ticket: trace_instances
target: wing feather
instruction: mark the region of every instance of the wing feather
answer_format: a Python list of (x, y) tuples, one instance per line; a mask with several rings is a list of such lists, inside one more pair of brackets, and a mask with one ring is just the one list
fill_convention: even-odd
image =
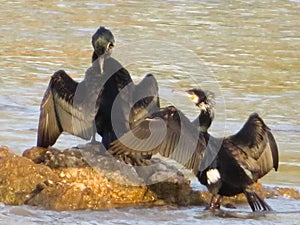
[[(187, 117), (173, 106), (169, 106), (154, 114), (135, 127), (130, 131), (112, 143), (111, 147), (108, 151), (112, 154), (132, 154), (141, 156), (146, 153), (149, 154), (154, 154), (158, 153), (163, 156), (170, 158), (186, 166), (190, 169), (196, 167), (198, 167), (205, 148), (205, 141), (203, 137), (199, 132), (196, 127), (194, 127)], [(196, 157), (193, 160), (192, 157)]]
[(248, 170), (251, 171), (254, 176), (254, 180), (260, 178), (266, 174), (273, 169), (277, 170), (278, 166), (278, 150), (276, 142), (269, 128), (265, 124), (263, 120), (256, 113), (252, 113), (249, 117), (245, 124), (240, 131), (236, 134), (228, 138), (223, 144), (228, 151), (230, 151), (232, 156), (236, 159), (239, 164)]
[(92, 136), (93, 128), (93, 124), (91, 119), (85, 115), (84, 111), (78, 107), (76, 109), (73, 105), (74, 98), (76, 91), (78, 87), (78, 83), (71, 78), (65, 71), (61, 70), (55, 72), (50, 81), (41, 104), (40, 111), (40, 117), (39, 121), (38, 130), (37, 146), (43, 147), (47, 147), (53, 145), (56, 141), (60, 134), (64, 131), (82, 138), (88, 140)]
[(271, 132), (272, 131), (269, 131), (267, 132), (270, 146), (272, 154), (273, 162), (273, 167), (276, 171), (278, 170), (279, 158), (279, 153), (277, 144), (273, 135)]
[(158, 86), (157, 82), (155, 78), (152, 74), (149, 74), (145, 76), (145, 77), (139, 84), (135, 85), (133, 96), (133, 102), (134, 104), (131, 110), (130, 115), (130, 119), (131, 127), (135, 126), (145, 118), (145, 117), (150, 115), (158, 110), (159, 110), (160, 106), (158, 90)]
[(56, 140), (62, 132), (62, 129), (58, 120), (57, 119), (54, 106), (53, 96), (50, 88), (48, 88), (45, 93), (41, 105), (41, 110), (38, 128), (37, 146), (43, 147), (47, 147), (54, 144)]

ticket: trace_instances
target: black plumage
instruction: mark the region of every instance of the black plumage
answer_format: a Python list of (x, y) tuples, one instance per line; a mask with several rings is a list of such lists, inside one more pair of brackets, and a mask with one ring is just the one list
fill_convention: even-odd
[(251, 187), (252, 184), (265, 175), (274, 168), (276, 171), (278, 168), (278, 149), (274, 138), (270, 130), (256, 112), (249, 116), (249, 117), (243, 127), (234, 135), (222, 139), (218, 139), (209, 135), (206, 136), (206, 140), (208, 144), (207, 151), (213, 151), (210, 149), (214, 148), (215, 143), (221, 143), (220, 148), (215, 157), (211, 158), (210, 156), (204, 158), (202, 162), (210, 161), (210, 163), (205, 165), (200, 165), (200, 169), (196, 175), (200, 182), (208, 187), (208, 190), (212, 193), (212, 197), (209, 208), (212, 209), (216, 209), (220, 208), (222, 196), (232, 196), (240, 193), (244, 193), (252, 210), (254, 211), (261, 210), (271, 210), (271, 208)]
[(173, 159), (182, 164), (188, 169), (192, 169), (199, 164), (204, 152), (206, 142), (204, 137), (188, 118), (179, 110), (172, 106), (168, 106), (161, 109), (145, 119), (138, 125), (129, 132), (128, 132), (117, 140), (113, 142), (111, 147), (108, 151), (114, 155), (128, 155), (136, 159), (148, 157), (157, 153), (165, 157)]
[[(207, 131), (212, 121), (214, 112), (214, 104), (212, 95), (196, 89), (187, 91), (187, 92), (192, 101), (200, 108), (200, 114), (193, 123), (188, 122), (187, 118), (183, 116), (179, 118), (185, 118), (186, 129), (181, 134), (179, 126), (171, 126), (171, 124), (180, 124), (176, 118), (165, 117), (164, 113), (158, 114), (153, 114), (151, 120), (155, 119), (162, 120), (167, 128), (167, 133), (177, 133), (177, 136), (183, 135), (186, 144), (191, 137), (192, 143), (198, 143), (192, 147), (178, 146), (176, 141), (175, 141), (167, 135), (153, 150), (146, 150), (147, 154), (158, 153), (164, 156), (172, 158), (181, 163), (194, 172), (201, 184), (206, 185), (212, 194), (212, 198), (210, 204), (209, 209), (220, 209), (222, 196), (232, 196), (240, 193), (244, 193), (252, 210), (271, 210), (271, 207), (256, 193), (251, 189), (251, 185), (273, 169), (278, 170), (278, 150), (276, 142), (270, 130), (256, 112), (251, 114), (241, 130), (234, 135), (224, 138), (216, 138), (210, 135)], [(111, 151), (115, 154), (143, 154), (140, 149), (148, 148), (146, 144), (139, 144), (138, 149), (134, 149), (136, 143), (130, 141), (126, 133), (123, 137), (113, 143)], [(148, 136), (160, 132), (154, 125), (150, 131), (147, 119), (144, 127), (138, 126), (132, 130), (132, 134), (139, 134), (144, 133)], [(176, 148), (176, 158), (169, 152), (173, 153)], [(171, 111), (167, 108), (162, 111)], [(197, 132), (200, 127), (201, 133)], [(194, 141), (197, 136), (198, 141)], [(123, 143), (130, 144), (125, 146)], [(180, 140), (179, 136), (176, 140)]]
[[(84, 80), (79, 83), (73, 80), (65, 71), (61, 70), (55, 72), (50, 81), (41, 104), (41, 109), (38, 130), (37, 146), (46, 147), (53, 145), (59, 136), (64, 131), (82, 138), (88, 140), (92, 137), (94, 142), (96, 132), (102, 136), (102, 142), (107, 149), (111, 142), (124, 133), (137, 124), (137, 118), (143, 118), (147, 113), (152, 111), (159, 107), (158, 88), (156, 80), (151, 74), (147, 75), (138, 85), (134, 84), (128, 71), (116, 60), (110, 56), (114, 45), (114, 37), (110, 31), (101, 26), (93, 36), (92, 43), (94, 47), (93, 60), (92, 66), (86, 72)], [(113, 127), (113, 120), (116, 120), (117, 127)], [(143, 96), (148, 96), (141, 99), (141, 90), (143, 90)], [(118, 100), (115, 104), (116, 98)]]
[[(190, 121), (181, 111), (173, 106), (167, 106), (145, 118), (140, 124), (117, 140), (113, 142), (109, 152), (114, 155), (127, 155), (134, 156), (134, 158), (141, 158), (158, 153), (163, 156), (173, 159), (182, 164), (189, 169), (193, 169), (194, 173), (197, 173), (199, 165), (204, 153), (206, 146), (206, 142), (199, 122), (203, 121), (203, 118), (197, 117), (194, 121)], [(203, 114), (199, 115), (205, 115), (205, 119), (213, 120), (213, 113), (207, 114), (208, 109), (213, 112), (214, 104), (213, 94), (208, 91), (203, 91), (199, 89), (192, 89), (186, 92), (185, 92), (198, 107)]]

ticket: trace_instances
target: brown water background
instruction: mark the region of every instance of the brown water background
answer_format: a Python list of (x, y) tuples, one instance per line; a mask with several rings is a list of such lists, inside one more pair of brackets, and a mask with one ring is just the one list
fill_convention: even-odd
[[(35, 145), (40, 103), (50, 77), (57, 69), (64, 69), (77, 80), (81, 80), (91, 61), (91, 36), (100, 25), (109, 27), (115, 35), (117, 44), (113, 56), (122, 62), (131, 72), (134, 80), (139, 81), (147, 72), (152, 72), (158, 79), (163, 105), (173, 103), (192, 119), (198, 112), (185, 98), (174, 96), (172, 89), (189, 88), (197, 86), (215, 91), (217, 99), (217, 116), (212, 129), (213, 135), (220, 136), (232, 134), (238, 130), (253, 111), (259, 113), (273, 132), (279, 146), (280, 154), (280, 165), (278, 173), (272, 172), (261, 181), (265, 184), (300, 188), (300, 104), (300, 1), (231, 1), (227, 0), (187, 1), (78, 1), (40, 1), (36, 0), (6, 1), (1, 0), (0, 20), (0, 144), (9, 146), (14, 152), (21, 154), (25, 149)], [(140, 221), (161, 222), (174, 217), (186, 223), (198, 221), (193, 216), (198, 213), (197, 208), (172, 211), (166, 210), (160, 213), (155, 209), (132, 209), (107, 212), (107, 223), (132, 224), (133, 222), (128, 215), (142, 213), (145, 217), (139, 217)], [(30, 208), (3, 206), (0, 218), (10, 224), (5, 215), (12, 215), (14, 223), (27, 218), (30, 224), (35, 222), (36, 215), (25, 215), (36, 212)], [(83, 142), (69, 135), (63, 135), (55, 146), (63, 148)], [(300, 204), (284, 200), (284, 209), (295, 209)], [(274, 221), (291, 224), (288, 218), (276, 215)], [(58, 221), (62, 214), (47, 211), (49, 217)], [(74, 215), (70, 213), (65, 222), (75, 222)], [(86, 221), (89, 215), (86, 211), (78, 220)], [(47, 216), (40, 221), (47, 222), (51, 221)], [(274, 208), (279, 203), (274, 200)], [(118, 219), (114, 221), (116, 213)], [(212, 223), (217, 222), (210, 218)]]

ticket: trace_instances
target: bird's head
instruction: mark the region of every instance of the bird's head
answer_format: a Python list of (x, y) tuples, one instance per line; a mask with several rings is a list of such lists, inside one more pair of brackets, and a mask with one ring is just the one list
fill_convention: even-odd
[(214, 93), (209, 91), (204, 91), (201, 89), (192, 89), (185, 91), (193, 103), (200, 109), (200, 113), (197, 120), (199, 123), (199, 128), (201, 132), (206, 133), (212, 122), (214, 118), (214, 112), (215, 100)]
[(93, 35), (92, 38), (92, 43), (94, 50), (95, 54), (99, 57), (103, 55), (111, 55), (112, 51), (113, 48), (115, 44), (115, 40), (113, 35), (112, 32), (104, 27), (101, 26)]
[(201, 110), (206, 111), (209, 109), (213, 108), (215, 104), (215, 100), (214, 93), (213, 93), (209, 91), (205, 91), (201, 89), (197, 88), (193, 88), (195, 89), (190, 89), (185, 91), (185, 92), (192, 102)]
[(209, 91), (205, 91), (201, 89), (197, 88), (193, 88), (195, 89), (191, 89), (184, 91), (174, 91), (174, 92), (187, 95), (196, 106), (200, 109), (200, 113), (196, 120), (195, 121), (199, 127), (200, 131), (204, 132), (208, 132), (207, 131), (211, 124), (214, 118), (214, 112), (215, 100), (214, 93)]

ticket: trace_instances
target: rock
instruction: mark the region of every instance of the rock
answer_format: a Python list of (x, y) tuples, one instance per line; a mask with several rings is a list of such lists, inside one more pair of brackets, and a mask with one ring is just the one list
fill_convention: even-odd
[(26, 150), (23, 152), (23, 156), (32, 160), (33, 162), (38, 164), (43, 162), (47, 159), (45, 159), (46, 153), (48, 150), (44, 148), (39, 147), (36, 147)]
[(62, 180), (53, 184), (46, 184), (44, 188), (30, 199), (26, 204), (41, 206), (47, 209), (63, 210), (96, 209), (117, 207), (154, 202), (157, 197), (145, 186), (135, 186), (123, 185), (110, 181), (99, 173), (91, 168), (85, 167), (87, 168), (67, 168), (56, 171)]
[(277, 198), (281, 196), (286, 198), (290, 198), (298, 200), (300, 199), (300, 194), (298, 190), (293, 188), (280, 187), (276, 187), (272, 188), (268, 187), (269, 188), (263, 188), (263, 192), (265, 197), (270, 198)]
[[(91, 209), (115, 207), (125, 205), (148, 204), (170, 204), (187, 205), (193, 202), (198, 204), (203, 203), (199, 197), (199, 193), (191, 189), (189, 180), (185, 178), (181, 172), (173, 166), (171, 166), (159, 159), (151, 159), (148, 166), (132, 166), (116, 159), (107, 153), (95, 148), (95, 146), (88, 145), (77, 149), (69, 149), (58, 152), (56, 149), (50, 148), (46, 151), (34, 148), (25, 151), (23, 155), (53, 168), (61, 179), (56, 185), (46, 185), (42, 188), (38, 186), (39, 193), (35, 192), (36, 194), (26, 203), (32, 205), (38, 205), (50, 209), (62, 210), (91, 208)], [(65, 162), (71, 155), (74, 163), (67, 166)], [(34, 152), (38, 152), (42, 155), (39, 156)], [(195, 198), (191, 202), (191, 195)]]
[[(52, 148), (47, 149), (47, 151), (42, 151), (38, 148), (32, 148), (24, 152), (23, 155), (48, 166), (58, 175), (59, 181), (54, 183), (37, 186), (29, 200), (25, 204), (42, 206), (47, 209), (64, 210), (87, 209), (98, 209), (140, 204), (153, 203), (157, 200), (156, 194), (149, 189), (131, 166), (117, 161), (112, 157), (104, 152), (98, 151), (93, 145), (88, 145), (81, 149), (75, 148), (62, 151)], [(36, 152), (40, 153), (39, 157)]]
[(34, 162), (39, 164), (43, 164), (53, 169), (58, 168), (62, 168), (75, 167), (79, 168), (88, 166), (87, 162), (83, 160), (82, 154), (80, 150), (76, 151), (68, 149), (64, 151), (63, 152), (57, 149), (49, 147), (48, 149), (43, 148), (39, 147), (35, 147), (26, 150), (23, 152), (23, 156), (30, 159)]
[(117, 160), (105, 151), (100, 151), (97, 146), (93, 145), (86, 145), (79, 148), (74, 148), (66, 149), (63, 151), (50, 147), (46, 151), (42, 151), (38, 148), (34, 147), (25, 151), (22, 155), (29, 158), (35, 162), (46, 165), (53, 169), (74, 168), (92, 168), (112, 180), (119, 183), (124, 183), (132, 185), (139, 185), (145, 183), (139, 176), (133, 166)]
[[(192, 190), (187, 179), (174, 166), (170, 166), (166, 163), (159, 159), (152, 159), (148, 162), (150, 166), (133, 166), (116, 159), (106, 152), (92, 145), (86, 145), (79, 148), (67, 149), (62, 151), (52, 148), (45, 150), (38, 148), (32, 148), (24, 152), (23, 156), (27, 157), (36, 162), (46, 165), (51, 168), (59, 178), (59, 182), (38, 184), (30, 197), (26, 202), (26, 204), (41, 206), (48, 209), (63, 210), (111, 208), (116, 207), (141, 204), (147, 204), (155, 205), (168, 204), (187, 205), (193, 202), (202, 203), (199, 197), (199, 193)], [(195, 199), (191, 202), (191, 196)]]
[[(116, 159), (97, 146), (87, 145), (79, 148), (73, 148), (62, 151), (54, 148), (32, 148), (24, 151), (23, 156), (19, 156), (10, 151), (7, 147), (0, 147), (0, 201), (6, 204), (14, 205), (27, 204), (55, 210), (99, 209), (139, 205), (162, 205), (166, 204), (183, 205), (200, 205), (207, 204), (210, 200), (211, 195), (206, 191), (194, 191), (190, 186), (190, 181), (176, 168), (157, 158), (153, 158), (147, 161), (147, 166), (134, 166), (127, 164), (121, 159)], [(261, 195), (267, 197), (288, 196), (293, 198), (300, 199), (299, 192), (288, 188), (279, 188), (269, 189), (264, 188), (258, 183), (252, 187)], [(224, 198), (223, 204), (232, 207), (232, 203), (246, 203), (245, 195), (238, 195), (231, 198)], [(124, 159), (135, 163), (137, 158)]]
[(0, 201), (6, 204), (15, 205), (19, 205), (23, 204), (27, 199), (29, 194), (35, 189), (37, 184), (42, 183), (46, 180), (58, 181), (59, 179), (56, 173), (46, 166), (40, 164), (36, 164), (28, 158), (17, 156), (6, 147), (1, 146), (0, 149)]

